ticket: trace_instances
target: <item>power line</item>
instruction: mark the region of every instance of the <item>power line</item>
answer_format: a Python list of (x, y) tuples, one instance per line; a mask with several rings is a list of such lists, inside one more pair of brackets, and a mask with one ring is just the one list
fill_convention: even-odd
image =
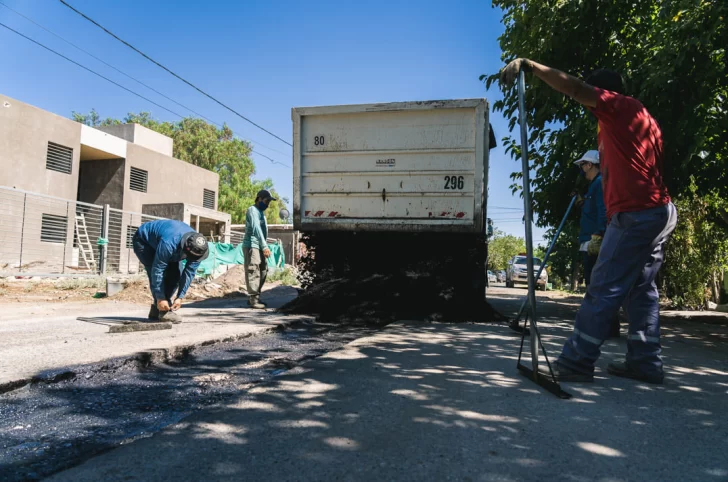
[[(37, 45), (57, 55), (62, 58), (87, 71), (130, 93), (182, 119), (186, 117), (146, 97), (122, 85), (87, 67), (35, 40), (12, 28), (5, 24), (0, 22), (1, 26)], [(275, 160), (251, 148), (251, 152), (266, 158), (272, 162), (290, 168), (290, 166)], [(170, 99), (177, 104), (206, 119), (216, 125), (221, 126), (221, 125), (210, 120), (188, 108)]]
[[(199, 117), (217, 126), (222, 128), (223, 124), (210, 119), (203, 115), (173, 99), (161, 92), (143, 82), (91, 53), (37, 22), (0, 1), (0, 4), (17, 15), (21, 17), (73, 47), (125, 76), (177, 105), (189, 111)], [(279, 151), (256, 140), (239, 137), (242, 140), (260, 145), (260, 146), (283, 155), (288, 155), (285, 152)], [(257, 151), (252, 151), (274, 162), (289, 167), (291, 167), (273, 159)]]
[(97, 22), (73, 7), (64, 0), (60, 0), (61, 3), (101, 29), (105, 32), (144, 57), (148, 60), (188, 85), (207, 97), (244, 120), (286, 144), (292, 147), (291, 143), (259, 125), (209, 94), (163, 65), (150, 57), (129, 43), (119, 37), (107, 29)]

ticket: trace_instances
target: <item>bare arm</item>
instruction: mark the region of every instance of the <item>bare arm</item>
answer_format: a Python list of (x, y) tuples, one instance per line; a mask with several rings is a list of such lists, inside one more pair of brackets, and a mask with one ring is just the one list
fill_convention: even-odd
[(594, 88), (577, 78), (561, 71), (538, 63), (528, 59), (516, 59), (507, 65), (501, 72), (501, 83), (510, 83), (515, 79), (521, 69), (533, 72), (533, 74), (542, 80), (553, 89), (566, 95), (572, 98), (578, 102), (588, 107), (596, 107), (598, 96)]

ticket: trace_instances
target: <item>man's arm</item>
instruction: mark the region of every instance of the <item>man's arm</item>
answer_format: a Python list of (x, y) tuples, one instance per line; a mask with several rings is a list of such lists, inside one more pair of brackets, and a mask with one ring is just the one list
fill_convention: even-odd
[(509, 63), (501, 72), (500, 80), (502, 84), (509, 84), (513, 82), (521, 69), (528, 72), (529, 71), (542, 80), (553, 89), (570, 97), (585, 106), (593, 108), (597, 106), (598, 95), (594, 88), (577, 78), (561, 71), (538, 63), (528, 59), (520, 58)]
[(177, 299), (183, 299), (191, 283), (195, 276), (197, 270), (200, 264), (200, 261), (190, 262), (188, 261), (185, 266), (184, 270), (181, 274), (179, 283), (178, 288)]

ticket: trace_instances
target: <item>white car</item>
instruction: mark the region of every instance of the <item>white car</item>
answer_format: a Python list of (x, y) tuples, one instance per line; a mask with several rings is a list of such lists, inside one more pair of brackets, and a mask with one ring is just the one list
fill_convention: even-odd
[(487, 273), (489, 283), (493, 283), (497, 282), (497, 278), (495, 274), (490, 270), (488, 270)]
[[(528, 285), (527, 266), (527, 256), (524, 254), (515, 256), (509, 261), (509, 265), (506, 274), (506, 287), (515, 287), (516, 283)], [(539, 279), (536, 280), (537, 287), (545, 290), (548, 282), (548, 275), (545, 268), (544, 268)], [(542, 263), (541, 259), (533, 257), (534, 270), (533, 277), (537, 274)]]

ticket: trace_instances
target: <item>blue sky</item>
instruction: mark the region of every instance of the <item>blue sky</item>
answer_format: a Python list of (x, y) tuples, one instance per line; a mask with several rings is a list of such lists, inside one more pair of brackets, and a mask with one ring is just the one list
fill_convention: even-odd
[[(501, 66), (498, 36), (502, 33), (501, 12), (483, 1), (286, 1), (232, 1), (202, 2), (187, 0), (123, 1), (68, 0), (70, 4), (173, 70), (284, 139), (291, 139), (290, 107), (358, 103), (486, 97), (491, 103), (502, 96), (496, 87), (487, 92), (478, 75), (497, 71)], [(157, 119), (178, 120), (173, 115), (126, 92), (0, 27), (0, 93), (64, 116), (94, 108), (104, 117), (123, 117), (127, 112), (150, 111)], [(290, 166), (291, 148), (240, 119), (150, 63), (55, 0), (0, 0), (33, 20), (210, 119), (228, 123), (237, 135), (254, 141), (255, 149)], [(521, 164), (509, 158), (500, 146), (491, 152), (489, 212), (497, 228), (522, 237), (521, 212), (504, 208), (522, 209), (522, 200), (511, 195), (509, 174)], [(185, 116), (189, 113), (70, 46), (0, 5), (0, 21), (102, 74)], [(292, 198), (291, 169), (254, 155), (258, 178), (271, 177), (280, 194)], [(507, 124), (497, 112), (490, 117), (499, 140), (506, 133)], [(541, 240), (543, 231), (535, 227), (534, 240)]]

